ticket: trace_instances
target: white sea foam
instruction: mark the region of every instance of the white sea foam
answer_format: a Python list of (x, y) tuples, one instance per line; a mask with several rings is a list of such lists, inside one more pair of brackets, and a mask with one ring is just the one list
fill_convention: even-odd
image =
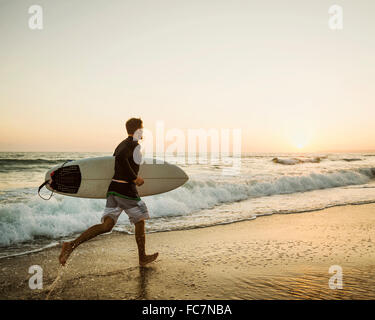
[(59, 238), (74, 233), (87, 227), (97, 222), (100, 215), (100, 211), (104, 204), (104, 200), (93, 200), (64, 197), (54, 197), (46, 202), (35, 196), (26, 202), (10, 203), (0, 204), (0, 245), (5, 246), (10, 244), (33, 240), (40, 237), (53, 238)]
[(248, 199), (274, 195), (291, 194), (298, 192), (302, 192), (351, 185), (359, 185), (368, 183), (373, 176), (371, 170), (362, 170), (360, 171), (343, 171), (324, 174), (319, 174), (313, 173), (309, 175), (301, 176), (284, 176), (273, 181), (265, 182), (257, 182), (250, 184), (246, 183), (231, 183), (223, 182), (219, 183), (211, 180), (201, 181), (190, 181), (182, 188), (180, 188), (166, 194), (145, 198), (148, 206), (155, 217), (188, 214), (201, 209), (206, 209), (224, 203), (228, 203)]

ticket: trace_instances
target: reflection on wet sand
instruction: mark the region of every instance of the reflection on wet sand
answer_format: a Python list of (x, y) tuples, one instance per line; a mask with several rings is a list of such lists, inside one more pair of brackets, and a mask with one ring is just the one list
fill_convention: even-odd
[(138, 286), (138, 294), (136, 299), (142, 300), (149, 299), (147, 288), (151, 275), (155, 272), (154, 267), (150, 266), (142, 267), (140, 265), (139, 269)]

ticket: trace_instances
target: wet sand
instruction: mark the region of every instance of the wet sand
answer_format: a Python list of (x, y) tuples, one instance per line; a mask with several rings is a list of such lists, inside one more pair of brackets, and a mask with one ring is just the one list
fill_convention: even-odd
[[(344, 206), (300, 214), (283, 214), (260, 217), (255, 220), (199, 229), (148, 234), (146, 238), (147, 253), (159, 251), (159, 259), (145, 268), (138, 267), (136, 243), (133, 236), (116, 232), (100, 236), (80, 246), (73, 254), (66, 267), (60, 267), (58, 263), (59, 247), (32, 254), (0, 260), (0, 299), (94, 299), (375, 299), (375, 204)], [(27, 271), (32, 264), (43, 267), (43, 289), (30, 290), (29, 285), (30, 275)], [(343, 289), (329, 289), (328, 282), (331, 276), (328, 269), (333, 265), (340, 265), (343, 273)]]

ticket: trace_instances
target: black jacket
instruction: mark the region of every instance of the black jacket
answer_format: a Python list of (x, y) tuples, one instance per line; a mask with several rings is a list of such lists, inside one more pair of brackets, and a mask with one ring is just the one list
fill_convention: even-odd
[(134, 140), (130, 135), (118, 145), (114, 152), (113, 156), (115, 156), (115, 171), (113, 179), (126, 181), (129, 183), (121, 183), (112, 181), (108, 188), (108, 192), (112, 191), (111, 193), (120, 195), (125, 196), (125, 198), (139, 198), (135, 183), (133, 182), (137, 177), (139, 170), (139, 165), (135, 162), (133, 157), (134, 149), (139, 146), (138, 142)]

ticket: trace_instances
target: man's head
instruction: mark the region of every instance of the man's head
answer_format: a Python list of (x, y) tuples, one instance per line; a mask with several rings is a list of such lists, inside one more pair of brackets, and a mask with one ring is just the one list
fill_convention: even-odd
[(142, 129), (143, 127), (143, 123), (141, 119), (139, 118), (130, 118), (126, 123), (126, 128), (128, 135), (133, 135), (138, 129)]

